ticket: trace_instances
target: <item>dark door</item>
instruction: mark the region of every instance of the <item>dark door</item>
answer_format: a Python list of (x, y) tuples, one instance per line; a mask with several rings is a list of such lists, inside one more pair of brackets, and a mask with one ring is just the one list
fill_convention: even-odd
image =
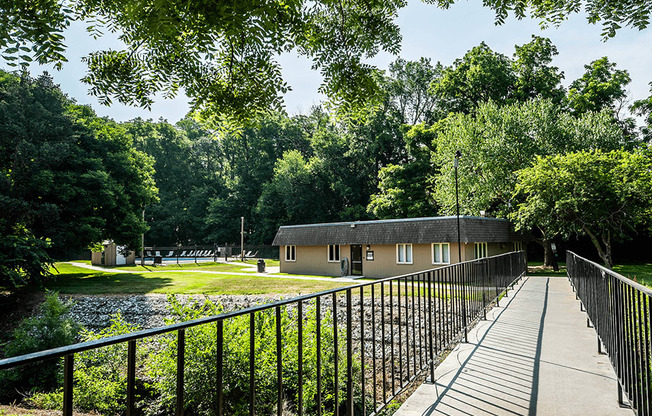
[(351, 275), (357, 275), (362, 276), (362, 245), (351, 245)]

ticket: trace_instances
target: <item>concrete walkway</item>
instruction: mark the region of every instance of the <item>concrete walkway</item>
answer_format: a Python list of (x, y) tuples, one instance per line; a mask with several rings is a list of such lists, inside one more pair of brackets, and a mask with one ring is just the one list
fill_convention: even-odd
[(586, 327), (586, 314), (582, 312), (566, 277), (528, 277), (501, 301), (501, 307), (493, 309), (469, 334), (468, 343), (458, 345), (436, 370), (436, 382), (421, 385), (397, 412), (395, 416), (450, 415), (550, 415), (633, 416), (633, 411), (619, 407), (617, 400), (617, 381), (607, 356), (598, 354), (595, 330)]

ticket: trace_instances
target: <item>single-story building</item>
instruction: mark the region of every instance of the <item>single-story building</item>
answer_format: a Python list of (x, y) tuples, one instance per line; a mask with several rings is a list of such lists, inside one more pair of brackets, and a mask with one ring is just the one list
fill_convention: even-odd
[(104, 241), (102, 245), (103, 250), (100, 252), (92, 252), (91, 257), (91, 261), (92, 265), (113, 267), (111, 266), (126, 265), (131, 265), (135, 264), (135, 251), (129, 251), (123, 246), (118, 246), (111, 241)]
[[(280, 248), (280, 271), (286, 273), (334, 276), (353, 275), (372, 277), (390, 277), (440, 267), (459, 262), (458, 249), (457, 216), (346, 222), (281, 226), (272, 244)], [(465, 261), (523, 249), (522, 237), (514, 233), (508, 220), (482, 217), (460, 216), (461, 261)]]

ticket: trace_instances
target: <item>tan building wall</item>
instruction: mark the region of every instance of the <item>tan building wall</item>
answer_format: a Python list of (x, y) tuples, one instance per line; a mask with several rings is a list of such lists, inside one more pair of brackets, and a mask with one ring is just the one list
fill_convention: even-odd
[[(285, 246), (280, 246), (280, 271), (284, 273), (332, 276), (340, 276), (340, 262), (328, 262), (328, 246), (296, 246), (296, 261), (285, 261)], [(350, 245), (342, 245), (340, 248), (340, 258), (345, 257), (350, 258)]]
[[(402, 275), (445, 266), (448, 264), (432, 264), (432, 244), (412, 244), (413, 260), (411, 264), (397, 263), (397, 249), (396, 244), (391, 245), (370, 245), (368, 250), (366, 245), (362, 245), (363, 263), (363, 275), (367, 277), (386, 277)], [(285, 261), (285, 246), (280, 246), (280, 271), (284, 273), (333, 276), (340, 276), (340, 262), (328, 262), (328, 246), (296, 246), (296, 261)], [(487, 247), (488, 255), (492, 256), (513, 251), (513, 243), (488, 243)], [(474, 260), (474, 243), (462, 243), (462, 261)], [(450, 265), (459, 262), (457, 243), (450, 243)], [(340, 250), (340, 258), (345, 258), (351, 259), (351, 245), (341, 245)], [(367, 260), (366, 251), (373, 251), (375, 259)]]

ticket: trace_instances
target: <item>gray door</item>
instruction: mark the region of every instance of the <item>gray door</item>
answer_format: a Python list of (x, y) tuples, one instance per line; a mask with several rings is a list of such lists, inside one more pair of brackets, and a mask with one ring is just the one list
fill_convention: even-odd
[(363, 273), (362, 268), (362, 245), (351, 245), (351, 274), (354, 275), (362, 276)]

